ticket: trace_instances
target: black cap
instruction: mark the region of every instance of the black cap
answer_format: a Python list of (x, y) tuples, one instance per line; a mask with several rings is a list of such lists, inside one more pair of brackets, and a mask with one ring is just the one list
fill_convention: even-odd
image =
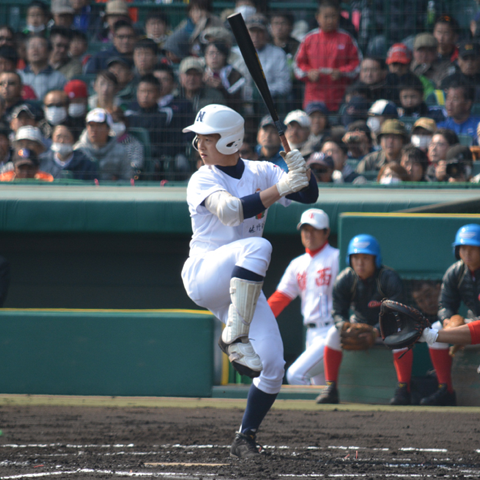
[(473, 41), (466, 41), (468, 42), (463, 42), (459, 47), (459, 56), (463, 58), (469, 56), (479, 56), (480, 54), (480, 46), (477, 42)]
[(15, 150), (12, 159), (13, 165), (22, 165), (29, 164), (35, 166), (39, 166), (39, 161), (37, 156), (32, 150), (25, 148)]

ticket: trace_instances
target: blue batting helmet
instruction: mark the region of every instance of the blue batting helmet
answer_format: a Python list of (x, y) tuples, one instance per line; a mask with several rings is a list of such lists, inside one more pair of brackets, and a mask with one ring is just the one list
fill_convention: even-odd
[(367, 254), (375, 256), (375, 264), (378, 269), (382, 264), (382, 260), (380, 246), (376, 238), (370, 235), (366, 234), (361, 234), (354, 237), (350, 242), (348, 247), (346, 261), (347, 265), (351, 266), (350, 259), (350, 255), (355, 254)]
[(469, 224), (462, 227), (457, 231), (454, 243), (452, 244), (454, 256), (458, 259), (460, 259), (459, 254), (459, 247), (463, 245), (475, 246), (480, 247), (480, 225), (474, 224)]

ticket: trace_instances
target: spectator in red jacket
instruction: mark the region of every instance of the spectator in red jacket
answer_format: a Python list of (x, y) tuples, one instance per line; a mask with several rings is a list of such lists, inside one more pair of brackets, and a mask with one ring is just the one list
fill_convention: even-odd
[(341, 103), (347, 86), (358, 76), (361, 54), (354, 39), (346, 32), (338, 29), (340, 12), (338, 4), (332, 0), (322, 0), (319, 6), (316, 18), (320, 28), (309, 33), (302, 42), (295, 58), (296, 65), (295, 72), (296, 77), (305, 82), (304, 107), (313, 101), (323, 101), (330, 111), (337, 111)]

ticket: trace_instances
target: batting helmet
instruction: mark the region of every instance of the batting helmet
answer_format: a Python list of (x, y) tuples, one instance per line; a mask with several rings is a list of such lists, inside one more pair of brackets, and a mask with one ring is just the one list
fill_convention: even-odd
[(375, 264), (378, 269), (382, 264), (382, 260), (380, 246), (376, 238), (370, 235), (366, 234), (361, 234), (352, 238), (349, 244), (347, 252), (346, 263), (351, 266), (350, 257), (353, 254), (367, 254), (375, 256)]
[(459, 251), (460, 246), (464, 245), (475, 246), (480, 247), (480, 225), (474, 224), (469, 224), (462, 227), (457, 231), (454, 243), (452, 244), (454, 256), (460, 260)]
[[(203, 135), (219, 134), (220, 138), (217, 142), (216, 147), (219, 152), (225, 155), (232, 154), (238, 152), (243, 143), (244, 135), (244, 120), (242, 116), (230, 108), (222, 105), (211, 104), (201, 109), (197, 114), (194, 124), (183, 129), (183, 133), (190, 132)], [(196, 147), (196, 136), (192, 144)]]

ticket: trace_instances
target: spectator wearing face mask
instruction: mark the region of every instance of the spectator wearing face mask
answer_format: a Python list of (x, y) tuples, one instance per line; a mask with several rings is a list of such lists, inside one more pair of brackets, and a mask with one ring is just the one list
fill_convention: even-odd
[(394, 103), (384, 99), (375, 101), (368, 111), (368, 118), (366, 123), (370, 130), (373, 138), (375, 142), (376, 142), (382, 126), (385, 121), (389, 119), (398, 119), (398, 112), (395, 104)]
[(68, 109), (68, 116), (80, 124), (85, 125), (85, 119), (87, 111), (88, 99), (88, 89), (86, 83), (81, 80), (72, 80), (64, 86), (64, 91), (67, 95), (69, 100)]
[(67, 125), (60, 124), (54, 127), (52, 135), (52, 144), (49, 150), (42, 155), (40, 161), (40, 170), (52, 175), (54, 179), (69, 178), (73, 178), (79, 180), (91, 180), (98, 177), (97, 164), (91, 161), (81, 149), (73, 150), (74, 140), (74, 135)]
[(436, 123), (433, 119), (424, 117), (420, 117), (413, 125), (411, 132), (411, 141), (412, 145), (420, 149), (426, 153), (427, 151), (433, 136), (437, 129)]
[(26, 27), (23, 32), (24, 34), (28, 35), (45, 32), (47, 24), (50, 19), (50, 12), (46, 4), (40, 0), (32, 0), (27, 8), (26, 21)]
[(395, 162), (389, 162), (381, 168), (377, 177), (377, 182), (384, 185), (389, 185), (396, 184), (404, 182), (409, 181), (409, 176), (407, 172), (404, 167), (399, 164)]

